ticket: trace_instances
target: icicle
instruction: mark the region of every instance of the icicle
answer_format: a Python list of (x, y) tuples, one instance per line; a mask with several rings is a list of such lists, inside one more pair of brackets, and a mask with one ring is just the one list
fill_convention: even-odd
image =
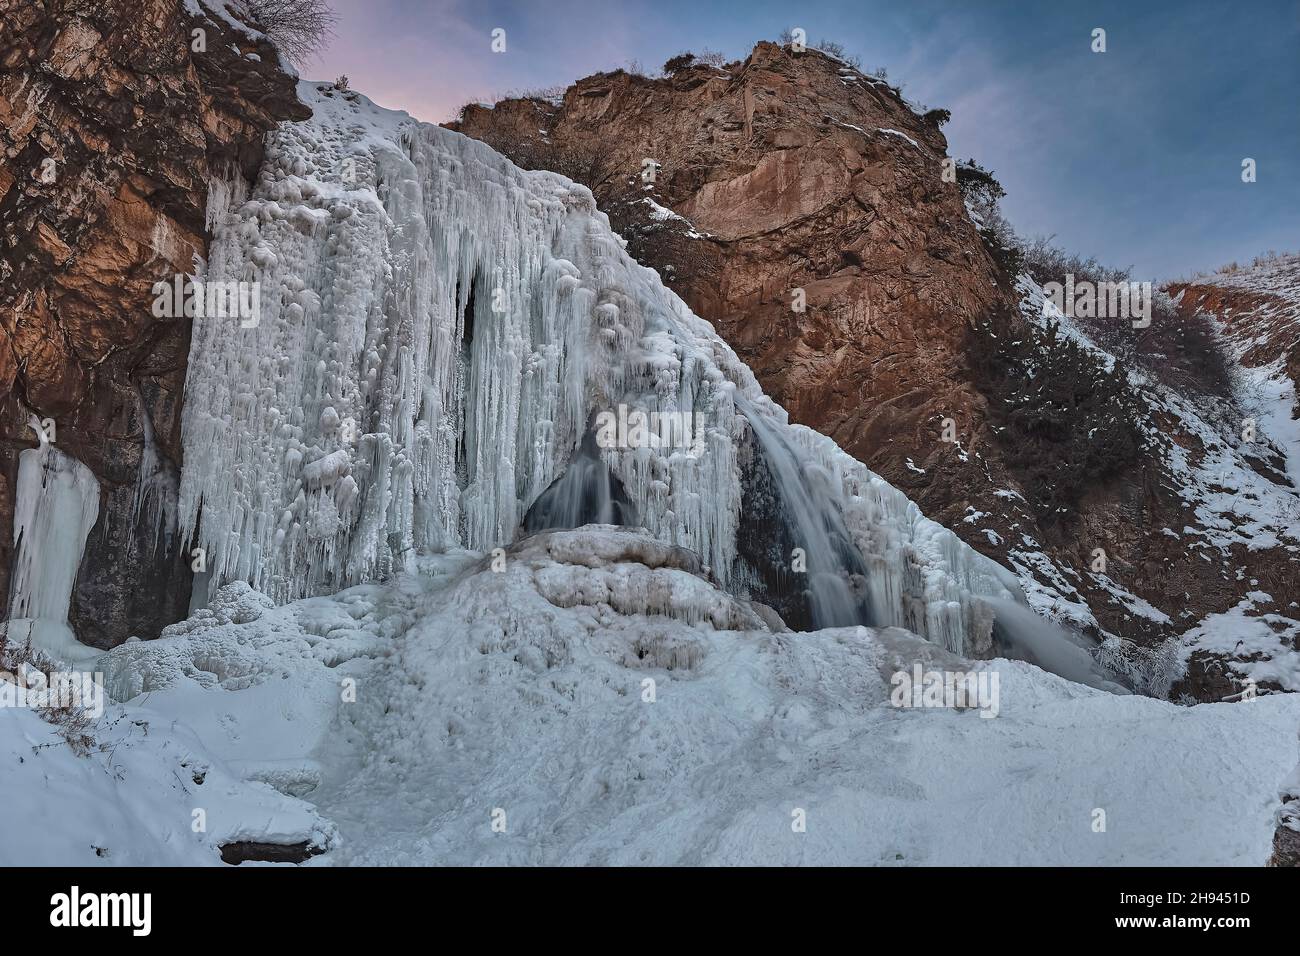
[(99, 484), (88, 467), (49, 444), (21, 452), (15, 498), (14, 541), (16, 547), (9, 612), (12, 619), (38, 618), (63, 626), (67, 621), (71, 596), (87, 536), (98, 518)]
[(160, 542), (169, 553), (174, 542), (178, 488), (178, 478), (174, 466), (159, 450), (152, 421), (138, 385), (136, 389), (137, 406), (142, 425), (142, 445), (141, 458), (128, 534), (133, 538), (143, 518), (144, 527), (149, 529), (150, 548), (155, 552)]
[(241, 205), (247, 199), (249, 186), (236, 163), (228, 162), (216, 170), (210, 173), (207, 179), (207, 200), (205, 212), (205, 229), (210, 235), (218, 224), (224, 222), (226, 216)]

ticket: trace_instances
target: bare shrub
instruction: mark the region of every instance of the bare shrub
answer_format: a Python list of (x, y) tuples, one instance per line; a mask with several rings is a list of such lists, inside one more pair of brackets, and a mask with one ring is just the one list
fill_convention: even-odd
[(1078, 254), (1069, 252), (1054, 244), (1054, 236), (1039, 236), (1021, 242), (1024, 261), (1024, 269), (1040, 286), (1053, 281), (1061, 282), (1066, 274), (1073, 274), (1076, 280), (1097, 283), (1107, 281), (1129, 281), (1130, 268), (1118, 268), (1106, 266), (1094, 257), (1084, 257)]
[[(1207, 396), (1231, 402), (1238, 390), (1238, 376), (1213, 321), (1202, 313), (1179, 309), (1167, 294), (1157, 291), (1152, 296), (1150, 326), (1135, 330), (1127, 319), (1102, 316), (1077, 316), (1072, 320), (1084, 328), (1092, 340), (1111, 353), (1144, 369), (1154, 378), (1185, 396)], [(1053, 245), (1053, 236), (1039, 236), (1021, 243), (1024, 271), (1042, 286), (1050, 282), (1064, 283), (1067, 276), (1073, 276), (1074, 283), (1130, 283), (1131, 267), (1112, 267)]]
[(593, 190), (605, 179), (601, 153), (593, 146), (567, 146), (562, 148), (546, 141), (535, 139), (517, 140), (512, 137), (498, 137), (488, 143), (523, 169), (534, 170), (547, 170), (558, 173)]
[(699, 54), (695, 54), (690, 51), (684, 51), (670, 58), (664, 65), (662, 69), (663, 75), (670, 76), (690, 67), (703, 65), (720, 68), (726, 64), (727, 60), (723, 53), (705, 48)]
[(247, 0), (248, 9), (256, 24), (294, 64), (301, 65), (311, 61), (335, 36), (333, 29), (339, 19), (324, 0)]
[(1008, 277), (1012, 279), (1019, 274), (1023, 266), (1020, 244), (1010, 223), (1001, 212), (1000, 201), (1007, 194), (991, 171), (984, 168), (972, 158), (957, 164), (955, 169), (957, 185), (969, 210), (978, 218), (977, 228), (992, 256)]
[(1115, 474), (1135, 468), (1141, 460), (1140, 408), (1126, 386), (1128, 376), (1121, 361), (1111, 365), (1064, 333), (1056, 322), (1041, 326), (1025, 322), (1014, 314), (997, 312), (970, 330), (969, 352), (977, 385), (987, 398), (997, 440), (1026, 487), (1027, 498), (1045, 528), (1072, 522), (1085, 491)]
[(847, 53), (843, 45), (835, 41), (823, 39), (816, 44), (815, 48), (845, 63), (854, 69), (861, 70), (862, 64), (861, 60), (858, 56)]
[(662, 70), (664, 74), (669, 75), (676, 73), (694, 64), (695, 60), (695, 55), (689, 51), (685, 51), (668, 59), (664, 64)]
[[(23, 640), (11, 640), (8, 633), (10, 624), (0, 624), (0, 676), (0, 681), (12, 677), (21, 682), (25, 671), (38, 671), (44, 675), (48, 685), (53, 683), (52, 675), (58, 666), (48, 656), (33, 646), (29, 635)], [(95, 749), (96, 742), (91, 733), (95, 722), (88, 710), (83, 706), (37, 707), (36, 713), (55, 728), (56, 732), (77, 756), (85, 756)]]
[(1189, 396), (1207, 396), (1225, 403), (1222, 410), (1232, 418), (1232, 408), (1240, 390), (1238, 367), (1231, 361), (1217, 327), (1211, 317), (1199, 311), (1179, 309), (1167, 294), (1156, 291), (1152, 304), (1151, 326), (1136, 332), (1136, 338), (1131, 347), (1134, 361), (1163, 383), (1181, 394)]

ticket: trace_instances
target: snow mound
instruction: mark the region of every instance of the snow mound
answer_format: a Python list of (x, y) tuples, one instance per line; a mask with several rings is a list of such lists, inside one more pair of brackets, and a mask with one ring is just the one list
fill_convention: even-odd
[[(568, 578), (579, 591), (590, 568), (566, 561), (565, 552), (624, 549), (624, 558), (656, 543), (639, 532), (586, 528), (522, 541), (494, 571), (486, 561), (442, 591), (384, 662), (349, 717), (365, 741), (356, 777), (313, 795), (328, 816), (351, 823), (347, 844), (321, 863), (490, 864), (1042, 864), (1215, 863), (1260, 864), (1268, 852), (1279, 769), (1293, 762), (1300, 699), (1284, 697), (1187, 709), (1144, 698), (1119, 698), (1062, 680), (1019, 661), (971, 663), (901, 629), (840, 628), (800, 634), (726, 628), (713, 602), (731, 600), (716, 589), (686, 621), (657, 599), (619, 611), (588, 590), (584, 602), (556, 601), (549, 582)], [(995, 720), (968, 711), (890, 707), (891, 676), (919, 664), (926, 670), (997, 671), (1002, 707)], [(1211, 754), (1213, 781), (1185, 774), (1187, 763)], [(650, 569), (615, 557), (608, 573), (630, 579)], [(1096, 808), (1106, 810), (1107, 831), (1092, 831)], [(802, 815), (806, 833), (791, 827)]]
[[(309, 598), (281, 607), (239, 581), (220, 589), (209, 607), (170, 627), (155, 641), (131, 641), (112, 650), (99, 661), (109, 697), (162, 709), (190, 727), (242, 776), (268, 783), (291, 795), (309, 794), (322, 780), (318, 751), (342, 727), (340, 714), (357, 683), (363, 681), (377, 660), (391, 652), (392, 638), (411, 626), (414, 596), (436, 580), (436, 573), (423, 578), (406, 578), (386, 586), (361, 585), (330, 597)], [(447, 567), (457, 567), (465, 558), (443, 558)]]

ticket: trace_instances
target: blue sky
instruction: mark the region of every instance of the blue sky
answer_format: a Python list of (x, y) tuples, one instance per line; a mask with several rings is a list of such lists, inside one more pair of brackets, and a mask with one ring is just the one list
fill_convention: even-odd
[[(883, 66), (911, 101), (953, 111), (946, 131), (953, 156), (972, 156), (995, 173), (1008, 191), (1004, 211), (1023, 235), (1054, 234), (1060, 245), (1157, 279), (1187, 275), (1272, 249), (1300, 250), (1300, 0), (1256, 0), (1252, 2), (989, 2), (948, 0), (724, 3), (633, 0), (627, 2), (398, 0), (330, 0), (340, 17), (336, 40), (303, 75), (350, 75), (351, 85), (379, 103), (433, 122), (448, 120), (462, 103), (516, 90), (556, 85), (636, 60), (653, 69), (681, 50), (715, 49), (735, 59), (789, 27), (803, 26), (811, 40), (832, 39), (860, 57), (866, 70)], [(1241, 182), (1241, 161), (1248, 156), (1257, 162), (1257, 182)], [(506, 29), (507, 52), (490, 51), (491, 30)], [(1107, 52), (1091, 52), (1091, 31), (1106, 29)]]

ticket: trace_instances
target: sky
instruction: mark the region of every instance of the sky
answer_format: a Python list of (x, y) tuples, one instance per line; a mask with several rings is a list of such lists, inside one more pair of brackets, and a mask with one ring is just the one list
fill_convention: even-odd
[[(494, 99), (509, 92), (569, 84), (580, 77), (637, 62), (652, 71), (677, 52), (713, 49), (739, 60), (761, 39), (774, 39), (786, 28), (803, 27), (812, 43), (829, 38), (859, 57), (868, 72), (883, 66), (911, 102), (952, 111), (946, 131), (952, 156), (977, 159), (1005, 186), (1004, 212), (1022, 236), (1050, 235), (1058, 245), (1116, 266), (1132, 266), (1137, 277), (1165, 280), (1248, 260), (1265, 251), (1300, 250), (1300, 0), (1253, 0), (1249, 3), (1155, 0), (1113, 2), (958, 0), (705, 2), (701, 0), (530, 0), (329, 0), (340, 20), (329, 48), (299, 71), (309, 78), (349, 77), (351, 86), (377, 102), (431, 122), (446, 122), (465, 102)], [(1256, 182), (1242, 182), (1242, 161), (1255, 159)], [(1106, 52), (1092, 52), (1095, 28), (1105, 29)], [(504, 29), (506, 52), (492, 52), (492, 33)]]

